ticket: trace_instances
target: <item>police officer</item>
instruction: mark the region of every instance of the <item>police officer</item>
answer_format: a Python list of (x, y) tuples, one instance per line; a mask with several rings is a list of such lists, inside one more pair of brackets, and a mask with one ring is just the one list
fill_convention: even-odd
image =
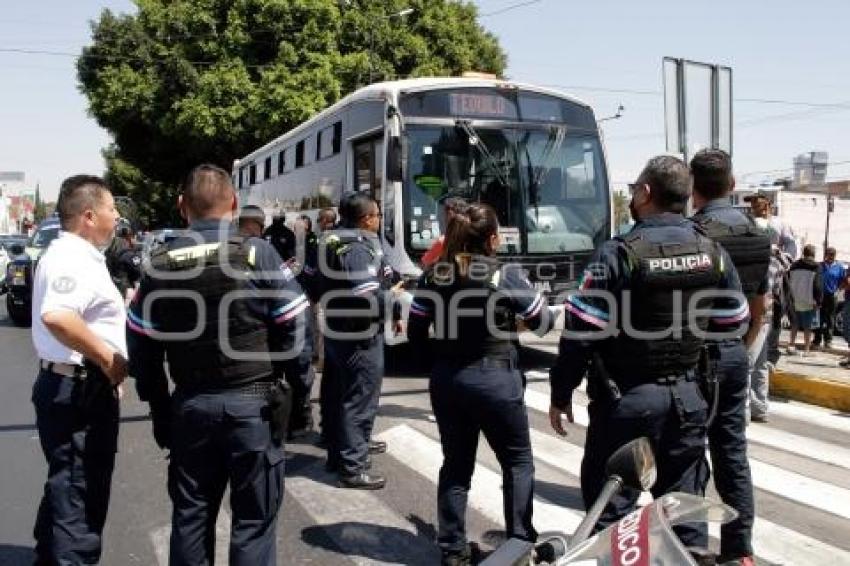
[(111, 241), (118, 216), (111, 193), (103, 180), (95, 176), (79, 175), (65, 179), (60, 189), (57, 205), (61, 229), (59, 238), (50, 245), (40, 260), (34, 277), (32, 331), (33, 342), (40, 361), (40, 371), (34, 385), (32, 396), (39, 438), (49, 469), (34, 529), (36, 564), (97, 564), (101, 554), (101, 537), (106, 517), (118, 436), (119, 406), (116, 388), (127, 374), (124, 304), (109, 276), (102, 251)]
[(285, 223), (285, 215), (280, 212), (273, 220), (271, 224), (262, 235), (274, 248), (284, 261), (290, 261), (296, 256), (296, 235)]
[(716, 416), (710, 426), (708, 436), (715, 486), (723, 501), (738, 511), (738, 518), (721, 526), (720, 560), (746, 564), (752, 564), (752, 530), (754, 515), (753, 487), (747, 455), (747, 443), (745, 434), (747, 403), (749, 392), (747, 348), (753, 345), (761, 328), (766, 306), (769, 302), (768, 270), (771, 256), (770, 236), (757, 226), (753, 218), (730, 206), (729, 194), (734, 188), (731, 157), (720, 149), (706, 149), (697, 153), (691, 161), (695, 214), (692, 219), (711, 237), (727, 251), (738, 273), (749, 306), (751, 322), (743, 341), (736, 337), (715, 341), (720, 356), (716, 363), (719, 391)]
[(339, 207), (342, 228), (331, 232), (323, 239), (319, 255), (324, 258), (324, 265), (320, 265), (322, 304), (326, 314), (325, 358), (323, 399), (324, 403), (323, 432), (327, 446), (329, 470), (338, 472), (340, 488), (382, 489), (386, 479), (380, 474), (369, 472), (370, 462), (369, 454), (385, 452), (386, 443), (371, 441), (371, 435), (377, 412), (384, 367), (383, 336), (382, 322), (388, 310), (392, 271), (384, 262), (378, 237), (381, 215), (377, 202), (364, 193), (350, 193), (343, 196)]
[(504, 479), (503, 493), (507, 536), (534, 542), (537, 535), (532, 525), (532, 508), (534, 473), (528, 419), (523, 397), (524, 390), (514, 342), (518, 320), (542, 336), (551, 329), (552, 319), (546, 299), (534, 289), (518, 265), (502, 266), (495, 255), (499, 245), (498, 219), (492, 207), (482, 204), (473, 204), (449, 222), (441, 256), (421, 278), (410, 309), (408, 337), (415, 348), (428, 349), (429, 327), (434, 324), (435, 338), (430, 359), (436, 360), (431, 372), (430, 391), (432, 405), (439, 429), (444, 458), (439, 477), (438, 492), (439, 542), (443, 564), (470, 564), (471, 554), (465, 531), (466, 503), (475, 463), (479, 435), (482, 431), (501, 465)]
[[(579, 291), (565, 301), (565, 332), (560, 341), (558, 358), (550, 372), (551, 392), (550, 422), (557, 433), (565, 435), (562, 419), (572, 422), (571, 394), (588, 372), (589, 424), (581, 470), (582, 495), (587, 509), (594, 503), (605, 480), (604, 468), (607, 458), (621, 445), (640, 436), (649, 437), (655, 448), (659, 476), (652, 493), (656, 497), (672, 491), (701, 494), (701, 480), (708, 407), (698, 384), (697, 367), (704, 348), (704, 333), (708, 329), (709, 315), (729, 333), (747, 316), (747, 304), (740, 295), (698, 298), (697, 293), (713, 290), (741, 291), (737, 275), (725, 252), (682, 216), (690, 194), (689, 170), (683, 162), (669, 155), (651, 159), (631, 188), (630, 210), (637, 223), (627, 235), (605, 242), (592, 257), (580, 281)], [(627, 489), (610, 502), (599, 521), (597, 530), (624, 516), (634, 507), (639, 493)], [(691, 528), (676, 528), (687, 547), (700, 543), (700, 533)]]
[[(153, 253), (128, 314), (131, 373), (136, 379), (140, 398), (151, 405), (155, 438), (162, 448), (170, 448), (169, 492), (173, 505), (170, 563), (174, 565), (210, 564), (213, 560), (216, 518), (225, 489), (229, 483), (232, 518), (229, 563), (235, 565), (275, 565), (276, 519), (283, 495), (285, 426), (288, 419), (286, 386), (274, 378), (268, 347), (272, 335), (281, 348), (274, 359), (297, 360), (297, 335), (303, 331), (303, 313), (308, 303), (290, 270), (266, 241), (238, 236), (231, 221), (237, 199), (228, 173), (212, 165), (199, 165), (189, 174), (179, 201), (180, 213), (189, 222), (189, 231)], [(176, 389), (170, 399), (163, 364), (166, 360)]]
[[(292, 439), (303, 435), (312, 429), (312, 409), (310, 396), (315, 378), (312, 363), (314, 327), (311, 313), (309, 307), (305, 318), (306, 330), (303, 347), (300, 351), (296, 364), (274, 362), (276, 375), (284, 377), (292, 390), (292, 408), (286, 437)], [(241, 235), (260, 238), (263, 234), (265, 214), (259, 206), (247, 205), (240, 210), (239, 221), (239, 231)], [(306, 264), (298, 268), (293, 261), (289, 261), (286, 269), (299, 272), (296, 279), (305, 291), (310, 299), (314, 301), (312, 278), (305, 275), (304, 270), (308, 269)], [(272, 336), (271, 349), (277, 351), (279, 347)], [(286, 262), (295, 258), (282, 258)]]
[(115, 238), (121, 242), (112, 255), (107, 255), (107, 265), (111, 275), (122, 296), (127, 304), (131, 300), (137, 285), (141, 278), (141, 266), (142, 262), (141, 249), (135, 238), (135, 232), (129, 223), (123, 222), (116, 229)]

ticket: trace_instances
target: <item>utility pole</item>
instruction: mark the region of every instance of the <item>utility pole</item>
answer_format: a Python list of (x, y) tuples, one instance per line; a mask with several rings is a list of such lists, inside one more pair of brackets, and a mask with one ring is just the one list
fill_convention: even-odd
[(829, 245), (829, 239), (830, 221), (831, 215), (834, 211), (834, 196), (828, 193), (827, 198), (826, 223), (823, 249), (824, 255)]

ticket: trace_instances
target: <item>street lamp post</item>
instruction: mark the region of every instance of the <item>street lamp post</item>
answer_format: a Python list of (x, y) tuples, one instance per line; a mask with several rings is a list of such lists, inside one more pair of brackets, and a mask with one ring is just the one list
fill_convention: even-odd
[[(374, 41), (374, 34), (375, 26), (370, 27), (369, 61), (369, 84), (372, 84), (373, 80), (374, 65), (373, 63)], [(380, 17), (378, 20), (381, 21), (389, 20), (396, 17), (402, 18), (414, 12), (415, 8), (406, 8), (398, 12)]]
[(827, 198), (826, 225), (825, 230), (824, 244), (823, 249), (825, 254), (827, 248), (829, 247), (829, 242), (830, 220), (831, 215), (834, 211), (834, 196), (828, 193)]

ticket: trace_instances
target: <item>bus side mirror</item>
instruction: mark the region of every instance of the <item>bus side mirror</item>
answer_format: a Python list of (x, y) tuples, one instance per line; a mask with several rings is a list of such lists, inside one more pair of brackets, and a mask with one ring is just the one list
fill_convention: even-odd
[(407, 149), (406, 145), (400, 136), (391, 136), (389, 140), (387, 151), (387, 177), (389, 182), (402, 182), (406, 171), (407, 163)]

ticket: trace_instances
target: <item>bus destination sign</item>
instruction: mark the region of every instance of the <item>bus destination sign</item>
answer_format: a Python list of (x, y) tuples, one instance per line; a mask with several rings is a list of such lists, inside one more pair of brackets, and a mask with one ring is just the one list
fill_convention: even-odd
[(497, 94), (473, 93), (463, 93), (449, 93), (450, 103), (450, 114), (456, 116), (484, 116), (501, 117), (510, 116), (514, 114), (513, 108), (510, 108), (505, 98)]

